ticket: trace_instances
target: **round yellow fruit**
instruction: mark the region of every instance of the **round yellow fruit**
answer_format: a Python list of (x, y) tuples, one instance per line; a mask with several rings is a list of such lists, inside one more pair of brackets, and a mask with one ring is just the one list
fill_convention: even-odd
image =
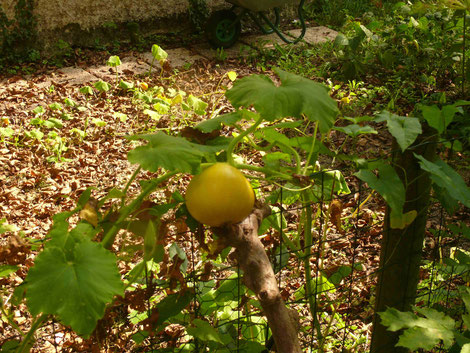
[(204, 170), (201, 174), (194, 176), (188, 186), (186, 193), (186, 205), (189, 212), (195, 219), (201, 223), (214, 227), (240, 222), (250, 214), (254, 206), (255, 196), (251, 186), (243, 174), (236, 168), (226, 163), (217, 163)]
[(141, 81), (140, 86), (143, 91), (147, 91), (148, 89), (149, 88), (147, 83), (146, 82), (142, 82)]

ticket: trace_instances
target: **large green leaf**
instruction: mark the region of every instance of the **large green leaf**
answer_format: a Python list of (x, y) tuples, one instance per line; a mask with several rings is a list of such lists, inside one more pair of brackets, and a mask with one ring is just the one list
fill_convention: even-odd
[(276, 119), (290, 116), (300, 118), (304, 113), (310, 121), (319, 121), (320, 132), (326, 132), (332, 127), (338, 112), (337, 103), (328, 95), (328, 89), (323, 85), (302, 77), (277, 69), (276, 72), (279, 76), (281, 80), (281, 86), (276, 86), (271, 79), (263, 75), (252, 75), (236, 81), (231, 89), (226, 92), (226, 96), (235, 108), (243, 106), (248, 107), (253, 105), (257, 112), (266, 120), (273, 121)]
[(128, 160), (132, 163), (138, 163), (144, 169), (155, 173), (160, 167), (168, 170), (194, 174), (198, 173), (203, 156), (220, 151), (221, 146), (209, 146), (192, 143), (183, 138), (179, 137), (170, 136), (162, 132), (154, 134), (137, 135), (128, 137), (129, 140), (147, 140), (148, 144), (136, 148), (128, 153)]
[(410, 117), (399, 116), (391, 113), (387, 111), (378, 114), (376, 121), (380, 122), (383, 121), (387, 121), (387, 126), (389, 131), (396, 140), (402, 151), (405, 151), (416, 139), (418, 135), (422, 133), (421, 125), (418, 118)]
[(156, 305), (159, 315), (157, 324), (162, 325), (165, 321), (174, 316), (178, 314), (189, 305), (195, 294), (190, 291), (186, 291), (185, 293), (181, 294), (173, 294), (166, 297), (162, 300)]
[(207, 322), (199, 319), (195, 319), (192, 323), (194, 327), (187, 327), (187, 333), (192, 336), (197, 338), (204, 342), (211, 341), (219, 343), (224, 345), (224, 342), (221, 337), (218, 331), (214, 328)]
[(401, 312), (394, 308), (388, 308), (385, 312), (379, 313), (383, 325), (388, 327), (388, 330), (395, 331), (406, 329), (400, 337), (399, 341), (397, 345), (416, 351), (420, 348), (427, 350), (431, 350), (435, 346), (442, 340), (445, 348), (452, 346), (454, 338), (453, 330), (456, 322), (451, 318), (442, 313), (430, 308), (418, 308), (416, 309), (423, 317), (418, 316), (411, 312)]
[(366, 169), (362, 169), (355, 174), (358, 178), (367, 183), (370, 187), (378, 192), (386, 201), (392, 210), (396, 210), (398, 212), (402, 212), (405, 199), (405, 189), (402, 182), (393, 167), (384, 163), (380, 163), (378, 166), (378, 177), (370, 170)]
[(445, 189), (448, 195), (449, 196), (459, 201), (467, 207), (470, 207), (470, 190), (460, 175), (452, 168), (443, 161), (439, 159), (434, 162), (430, 162), (420, 155), (414, 154), (416, 158), (417, 158), (422, 169), (430, 173), (431, 179), (441, 188)]
[(63, 250), (54, 246), (46, 246), (45, 250), (36, 257), (35, 264), (30, 270), (26, 279), (28, 285), (26, 297), (28, 306), (32, 315), (36, 315), (40, 313), (56, 315), (65, 324), (71, 326), (74, 331), (83, 336), (89, 336), (95, 328), (97, 322), (104, 314), (106, 304), (110, 303), (115, 295), (123, 295), (123, 288), (120, 278), (120, 274), (116, 264), (116, 257), (99, 244), (88, 240), (75, 244), (72, 258), (67, 258)]
[(255, 117), (257, 114), (242, 109), (237, 111), (221, 115), (211, 119), (208, 119), (194, 126), (201, 131), (207, 133), (216, 130), (220, 129), (222, 125), (232, 126), (241, 119), (250, 117), (251, 118)]
[(367, 125), (363, 126), (356, 124), (353, 124), (342, 127), (335, 127), (335, 130), (337, 130), (342, 132), (354, 138), (362, 134), (377, 134), (377, 131), (372, 128), (372, 127)]
[(447, 127), (453, 120), (456, 113), (462, 111), (462, 108), (452, 105), (445, 106), (441, 109), (436, 105), (429, 106), (423, 105), (419, 107), (421, 108), (424, 119), (428, 122), (429, 126), (434, 128), (441, 134), (445, 131)]
[(417, 215), (417, 210), (412, 210), (404, 214), (403, 213), (403, 208), (405, 201), (405, 188), (393, 167), (380, 161), (377, 165), (379, 174), (378, 177), (371, 171), (366, 169), (362, 169), (355, 174), (358, 178), (367, 183), (370, 187), (378, 192), (385, 200), (391, 209), (390, 218), (390, 226), (394, 229), (403, 229), (414, 221)]

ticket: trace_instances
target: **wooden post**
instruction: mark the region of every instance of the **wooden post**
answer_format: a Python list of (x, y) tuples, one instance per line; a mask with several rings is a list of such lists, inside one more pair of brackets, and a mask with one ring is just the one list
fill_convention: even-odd
[[(380, 256), (380, 268), (376, 290), (376, 299), (370, 353), (396, 353), (409, 352), (406, 348), (395, 347), (401, 332), (389, 332), (380, 322), (380, 318), (377, 313), (385, 311), (388, 306), (403, 311), (409, 311), (414, 304), (419, 277), (428, 208), (430, 198), (431, 180), (427, 172), (421, 170), (417, 160), (412, 154), (415, 153), (429, 160), (433, 160), (436, 153), (436, 146), (437, 136), (436, 131), (426, 126), (422, 126), (424, 131), (410, 148), (403, 153), (399, 152), (394, 154), (393, 161), (395, 168), (406, 188), (406, 198), (404, 208), (405, 213), (414, 209), (419, 213), (411, 225), (402, 230), (390, 228), (390, 209), (386, 212)], [(398, 145), (393, 148), (398, 150)]]

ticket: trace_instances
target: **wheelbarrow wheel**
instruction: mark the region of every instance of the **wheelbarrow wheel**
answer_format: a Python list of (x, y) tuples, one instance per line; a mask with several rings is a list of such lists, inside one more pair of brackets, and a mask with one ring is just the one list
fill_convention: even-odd
[(215, 48), (228, 48), (234, 45), (241, 33), (241, 24), (235, 13), (229, 10), (221, 10), (213, 13), (208, 20), (206, 27), (206, 35), (211, 45)]

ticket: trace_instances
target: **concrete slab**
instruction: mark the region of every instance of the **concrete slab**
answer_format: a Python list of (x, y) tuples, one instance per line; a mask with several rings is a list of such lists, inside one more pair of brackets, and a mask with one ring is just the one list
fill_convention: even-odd
[(51, 80), (60, 84), (75, 85), (83, 85), (89, 83), (89, 82), (98, 80), (98, 78), (90, 73), (78, 67), (65, 67), (67, 68), (62, 68), (51, 74)]
[(247, 57), (253, 53), (254, 49), (241, 41), (239, 41), (233, 46), (227, 49), (219, 50), (219, 51), (212, 48), (208, 43), (198, 44), (198, 47), (194, 46), (193, 49), (202, 56), (208, 59), (213, 60), (223, 60), (226, 58), (240, 58)]
[[(183, 67), (188, 64), (193, 64), (194, 62), (204, 58), (195, 51), (190, 49), (182, 48), (177, 48), (173, 49), (169, 49), (165, 51), (169, 54), (167, 59), (172, 69), (173, 68), (179, 68)], [(148, 52), (141, 55), (140, 58), (149, 65), (152, 65), (153, 61), (153, 67), (159, 70), (161, 69), (160, 63), (155, 60), (154, 62), (152, 53)]]
[[(252, 35), (240, 38), (240, 41), (246, 44), (254, 47), (259, 48), (269, 49), (274, 47), (274, 43), (280, 45), (287, 45), (277, 34), (273, 33), (268, 35)], [(301, 42), (309, 44), (316, 44), (335, 39), (337, 32), (326, 27), (322, 26), (317, 27), (311, 27), (307, 28), (305, 35)], [(294, 39), (298, 37), (301, 33), (301, 29), (293, 29), (285, 32), (287, 37)]]
[(150, 65), (140, 58), (135, 56), (129, 56), (122, 59), (122, 63), (119, 67), (119, 72), (125, 75), (131, 75), (129, 76), (138, 75), (142, 75), (148, 72), (150, 68)]
[[(91, 66), (86, 69), (87, 72), (92, 75), (104, 81), (111, 82), (115, 82), (116, 80), (116, 68), (107, 66), (108, 65), (102, 65), (98, 66)], [(117, 69), (121, 71), (121, 66)]]

